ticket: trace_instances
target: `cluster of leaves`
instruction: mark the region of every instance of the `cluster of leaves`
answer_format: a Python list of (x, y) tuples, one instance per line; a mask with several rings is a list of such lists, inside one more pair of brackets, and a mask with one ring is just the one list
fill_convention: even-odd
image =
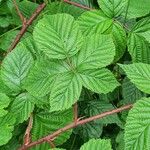
[[(54, 149), (75, 149), (86, 150), (97, 149), (112, 150), (110, 149), (123, 150), (150, 150), (150, 138), (149, 134), (150, 124), (150, 39), (150, 1), (148, 0), (131, 0), (100, 0), (96, 1), (84, 0), (71, 0), (92, 9), (90, 11), (84, 10), (75, 6), (67, 4), (63, 2), (54, 2), (46, 1), (47, 5), (45, 9), (30, 27), (15, 49), (4, 58), (4, 53), (7, 53), (8, 48), (19, 31), (21, 23), (11, 0), (0, 0), (0, 33), (0, 50), (2, 62), (0, 72), (0, 150), (15, 150), (22, 145), (25, 131), (28, 124), (28, 120), (31, 114), (33, 115), (33, 125), (31, 133), (33, 142), (65, 126), (73, 121), (73, 104), (77, 103), (79, 117), (85, 116), (90, 117), (116, 108), (125, 104), (135, 103), (133, 109), (119, 114), (110, 115), (99, 120), (95, 120), (91, 122), (68, 131), (61, 134), (54, 140), (55, 145), (59, 147)], [(21, 1), (17, 0), (17, 4), (23, 15), (28, 19), (41, 1), (33, 2), (25, 0)], [(43, 150), (47, 150), (51, 147), (45, 142), (30, 149)]]

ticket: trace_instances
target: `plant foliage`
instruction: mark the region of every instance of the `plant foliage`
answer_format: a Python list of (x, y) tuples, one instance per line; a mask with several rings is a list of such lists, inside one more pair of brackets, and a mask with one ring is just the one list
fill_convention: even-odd
[[(34, 150), (95, 150), (99, 149), (108, 150), (150, 150), (150, 89), (150, 0), (124, 0), (69, 0), (62, 1), (56, 0), (13, 0), (0, 0), (0, 104), (0, 150), (16, 150), (24, 144)], [(126, 104), (133, 104), (133, 108), (127, 111), (121, 112), (126, 107), (120, 107)], [(45, 3), (46, 7), (41, 12), (42, 7), (41, 3)], [(10, 47), (15, 43), (15, 48)], [(32, 22), (36, 15), (36, 21)], [(19, 18), (23, 16), (23, 21)]]

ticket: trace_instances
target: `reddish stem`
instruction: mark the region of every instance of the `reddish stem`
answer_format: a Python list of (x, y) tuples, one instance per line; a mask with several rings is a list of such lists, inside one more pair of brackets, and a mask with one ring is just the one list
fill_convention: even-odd
[(22, 24), (24, 24), (25, 17), (24, 17), (20, 11), (18, 6), (16, 0), (13, 0), (14, 5), (17, 12), (19, 16), (21, 21), (22, 21)]
[(77, 102), (76, 102), (73, 107), (74, 118), (74, 122), (77, 122), (78, 118), (78, 107)]
[(93, 9), (86, 6), (78, 4), (78, 3), (67, 0), (64, 0), (64, 2), (75, 6), (78, 7), (82, 8), (83, 9), (90, 10)]
[(111, 115), (115, 113), (118, 113), (124, 110), (128, 110), (128, 109), (132, 108), (133, 105), (131, 104), (127, 105), (126, 105), (122, 107), (109, 111), (105, 112), (101, 114), (96, 115), (82, 120), (78, 120), (75, 124), (75, 122), (70, 123), (72, 124), (67, 125), (64, 127), (60, 129), (59, 129), (53, 133), (38, 140), (33, 142), (26, 146), (22, 146), (19, 150), (25, 150), (39, 144), (46, 142), (46, 141), (51, 140), (51, 141), (59, 135), (64, 132), (68, 130), (76, 127), (80, 125), (82, 125), (86, 123), (90, 122), (94, 120), (100, 119), (106, 116)]
[(32, 113), (29, 120), (28, 126), (25, 133), (24, 138), (24, 145), (28, 145), (31, 141), (31, 139), (30, 135), (33, 123), (33, 118)]
[(16, 37), (14, 41), (9, 49), (7, 54), (13, 50), (19, 42), (22, 37), (25, 33), (28, 28), (37, 17), (44, 8), (45, 8), (46, 4), (44, 3), (38, 6), (38, 7), (32, 15), (29, 20), (26, 21), (22, 27), (22, 28)]

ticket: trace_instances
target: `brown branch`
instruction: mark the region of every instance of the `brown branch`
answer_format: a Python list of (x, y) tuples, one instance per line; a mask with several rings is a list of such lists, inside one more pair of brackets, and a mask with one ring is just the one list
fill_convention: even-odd
[(127, 105), (126, 105), (122, 107), (109, 111), (99, 114), (95, 116), (90, 117), (82, 120), (78, 120), (75, 124), (75, 122), (70, 123), (72, 124), (67, 125), (64, 127), (60, 129), (59, 129), (53, 133), (38, 140), (33, 142), (26, 146), (22, 146), (19, 150), (25, 150), (34, 146), (45, 142), (49, 140), (51, 140), (51, 141), (59, 135), (64, 132), (68, 130), (76, 127), (80, 125), (82, 125), (95, 120), (100, 119), (109, 115), (111, 115), (115, 113), (118, 113), (124, 110), (128, 110), (128, 109), (132, 108), (133, 105), (131, 104)]
[(83, 9), (89, 10), (93, 9), (86, 6), (82, 5), (81, 5), (78, 3), (67, 0), (64, 0), (64, 2), (75, 6)]
[(54, 143), (53, 144), (52, 140), (50, 140), (46, 141), (50, 144), (51, 148), (55, 148), (56, 147)]
[(75, 124), (77, 122), (78, 118), (78, 107), (77, 102), (76, 102), (73, 107), (74, 120)]
[(19, 33), (16, 37), (14, 41), (11, 45), (11, 46), (8, 51), (7, 54), (13, 50), (19, 42), (22, 37), (25, 33), (28, 28), (37, 17), (44, 8), (45, 8), (46, 4), (44, 3), (38, 6), (38, 7), (32, 15), (29, 20), (26, 21), (22, 27), (22, 28)]
[(31, 139), (30, 135), (33, 123), (33, 115), (31, 114), (27, 128), (24, 136), (24, 145), (28, 145), (31, 141)]
[(20, 17), (20, 19), (22, 22), (23, 25), (24, 23), (25, 18), (20, 11), (18, 6), (16, 0), (13, 0), (14, 5), (19, 17)]

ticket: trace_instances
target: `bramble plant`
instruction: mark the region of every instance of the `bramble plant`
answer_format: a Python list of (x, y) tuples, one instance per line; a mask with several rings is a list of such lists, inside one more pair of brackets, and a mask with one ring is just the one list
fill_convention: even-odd
[(0, 0), (0, 57), (1, 61), (0, 78), (0, 150), (35, 150), (95, 150), (150, 150), (150, 49), (150, 0), (110, 0), (67, 0), (61, 1), (43, 0)]

